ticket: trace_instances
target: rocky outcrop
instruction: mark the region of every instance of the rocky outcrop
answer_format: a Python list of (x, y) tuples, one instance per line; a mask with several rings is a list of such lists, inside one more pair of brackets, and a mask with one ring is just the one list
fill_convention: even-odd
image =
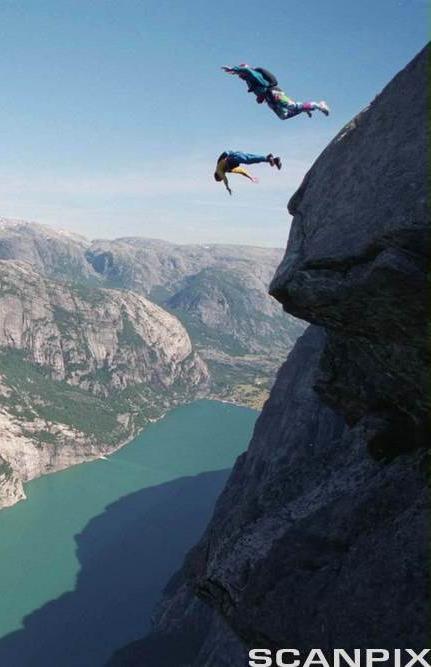
[[(401, 438), (396, 438), (393, 427), (389, 436), (393, 447), (406, 445), (424, 437), (424, 423), (429, 409), (428, 374), (426, 273), (429, 251), (426, 174), (427, 114), (426, 83), (427, 51), (423, 51), (394, 79), (374, 102), (343, 129), (318, 159), (289, 205), (293, 223), (286, 254), (271, 284), (271, 292), (289, 312), (307, 320), (326, 327), (329, 337), (322, 361), (322, 372), (317, 382), (317, 389), (324, 400), (343, 411), (350, 424), (373, 415), (390, 428), (396, 421)], [(379, 443), (384, 450), (385, 435)]]
[(0, 500), (1, 502), (0, 507), (8, 507), (25, 498), (25, 495), (22, 482), (15, 473), (11, 465), (4, 459), (0, 456)]
[[(182, 570), (170, 583), (156, 615), (155, 632), (169, 640), (171, 631), (187, 633), (197, 615), (195, 594), (217, 612), (247, 647), (296, 647), (302, 649), (426, 647), (429, 618), (428, 544), (429, 506), (425, 417), (428, 409), (425, 377), (428, 360), (425, 344), (426, 268), (428, 253), (425, 177), (426, 77), (428, 48), (419, 54), (360, 115), (341, 131), (316, 162), (288, 206), (294, 217), (286, 254), (272, 282), (271, 292), (288, 311), (313, 323), (297, 344), (282, 368), (258, 422), (248, 451), (239, 458), (202, 540), (189, 554)], [(208, 626), (201, 635), (192, 658), (179, 655), (177, 664), (210, 667), (201, 650), (212, 646)], [(229, 667), (239, 667), (245, 663), (234, 653)], [(156, 658), (147, 667), (162, 667)]]
[(310, 329), (297, 345), (279, 376), (244, 459), (238, 462), (216, 509), (215, 515), (202, 542), (190, 557), (186, 566), (195, 591), (221, 614), (249, 646), (319, 648), (392, 647), (427, 644), (427, 549), (428, 493), (426, 481), (426, 459), (423, 451), (399, 456), (390, 464), (375, 461), (365, 453), (369, 430), (362, 424), (351, 430), (343, 426), (343, 420), (320, 402), (313, 388), (319, 369), (319, 360), (326, 343), (324, 333)]

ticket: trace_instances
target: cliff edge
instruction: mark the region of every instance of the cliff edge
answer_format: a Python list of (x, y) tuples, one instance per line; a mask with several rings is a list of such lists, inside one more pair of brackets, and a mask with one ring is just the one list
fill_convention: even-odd
[(426, 274), (429, 249), (426, 178), (427, 112), (426, 86), (428, 49), (424, 49), (383, 91), (371, 104), (340, 132), (318, 159), (289, 203), (293, 223), (285, 256), (271, 284), (270, 293), (282, 303), (285, 310), (311, 322), (324, 326), (329, 335), (322, 360), (317, 389), (324, 401), (342, 411), (350, 424), (372, 415), (381, 419), (381, 431), (387, 425), (389, 438), (380, 438), (381, 448), (395, 449), (421, 443), (424, 437), (424, 426), (429, 408), (429, 394), (426, 390), (428, 372)]
[(338, 134), (312, 167), (288, 206), (294, 217), (286, 254), (271, 284), (271, 292), (289, 312), (312, 323), (283, 366), (257, 424), (248, 451), (238, 459), (201, 542), (189, 553), (182, 570), (170, 581), (155, 617), (155, 630), (152, 636), (117, 653), (112, 665), (144, 664), (153, 667), (171, 664), (158, 658), (158, 646), (171, 647), (172, 664), (200, 667), (239, 667), (246, 664), (246, 650), (252, 647), (308, 649), (426, 647), (429, 617), (428, 560), (429, 493), (427, 483), (426, 419), (427, 414), (426, 275), (428, 252), (426, 197), (426, 89), (429, 48), (425, 49), (392, 81), (374, 101)]

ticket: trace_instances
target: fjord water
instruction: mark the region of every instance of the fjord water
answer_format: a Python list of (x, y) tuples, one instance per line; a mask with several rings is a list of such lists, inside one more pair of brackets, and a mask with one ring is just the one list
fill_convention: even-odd
[(256, 411), (213, 401), (199, 401), (170, 411), (160, 422), (150, 425), (140, 436), (105, 460), (99, 460), (34, 480), (26, 486), (27, 500), (0, 512), (0, 663), (13, 665), (101, 665), (117, 647), (143, 635), (147, 629), (151, 610), (168, 578), (180, 564), (185, 553), (200, 536), (235, 458), (246, 448), (257, 416)]

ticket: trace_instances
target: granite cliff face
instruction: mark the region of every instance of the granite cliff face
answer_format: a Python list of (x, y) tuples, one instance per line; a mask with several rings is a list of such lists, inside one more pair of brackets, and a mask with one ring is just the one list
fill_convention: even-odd
[[(350, 424), (371, 414), (390, 427), (396, 422), (402, 440), (423, 439), (423, 429), (429, 407), (429, 393), (425, 390), (428, 374), (426, 272), (429, 255), (425, 147), (427, 143), (426, 57), (425, 50), (392, 81), (378, 98), (341, 131), (320, 157), (289, 204), (289, 209), (294, 218), (286, 254), (272, 282), (270, 291), (288, 311), (313, 323), (325, 326), (329, 334), (317, 388), (322, 398), (344, 413)], [(394, 446), (394, 432), (389, 437)]]
[[(272, 282), (271, 292), (288, 311), (314, 323), (299, 340), (280, 372), (258, 422), (248, 450), (237, 462), (202, 540), (189, 554), (181, 571), (170, 581), (155, 616), (155, 633), (115, 655), (112, 665), (170, 665), (160, 660), (157, 645), (176, 647), (175, 665), (242, 667), (247, 647), (352, 648), (427, 646), (429, 615), (428, 547), (429, 507), (425, 416), (427, 411), (427, 351), (425, 347), (426, 297), (426, 264), (429, 253), (426, 207), (426, 93), (428, 48), (419, 54), (362, 113), (343, 129), (315, 163), (289, 205), (294, 218), (286, 254)], [(220, 618), (238, 638), (224, 641)], [(205, 615), (199, 598), (216, 612)]]

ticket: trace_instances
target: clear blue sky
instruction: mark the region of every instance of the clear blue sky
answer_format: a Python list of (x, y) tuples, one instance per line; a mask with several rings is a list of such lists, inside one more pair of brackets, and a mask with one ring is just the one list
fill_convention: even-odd
[[(0, 87), (1, 158), (0, 163), (0, 215), (40, 221), (94, 237), (141, 235), (186, 242), (227, 242), (284, 246), (290, 224), (285, 204), (309, 166), (337, 130), (374, 97), (391, 78), (423, 47), (427, 39), (427, 0), (27, 0), (0, 0)], [(311, 120), (304, 116), (282, 122), (264, 105), (257, 105), (241, 80), (221, 73), (220, 65), (241, 62), (272, 69), (287, 93), (296, 100), (326, 99), (333, 111), (329, 119), (318, 113)], [(225, 149), (280, 153), (285, 165), (280, 173), (262, 164), (252, 169), (260, 179), (259, 186), (232, 176), (233, 198), (212, 179), (215, 158)]]

